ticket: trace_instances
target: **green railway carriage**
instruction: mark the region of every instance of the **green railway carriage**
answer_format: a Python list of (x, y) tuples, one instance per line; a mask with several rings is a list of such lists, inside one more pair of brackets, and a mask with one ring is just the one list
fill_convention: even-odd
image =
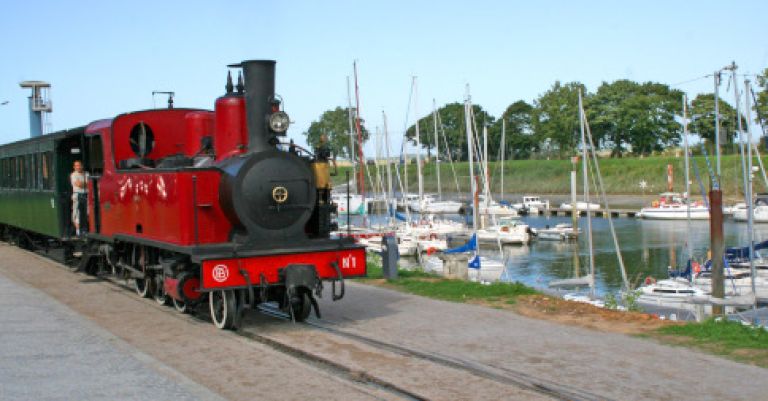
[(24, 140), (0, 146), (0, 224), (51, 238), (64, 239), (71, 235), (71, 200), (72, 190), (69, 180), (73, 162), (77, 160), (84, 160), (84, 126)]

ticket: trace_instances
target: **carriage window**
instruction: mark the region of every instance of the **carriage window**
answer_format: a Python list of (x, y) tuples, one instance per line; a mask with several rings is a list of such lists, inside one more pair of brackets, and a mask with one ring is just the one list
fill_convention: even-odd
[(34, 153), (30, 156), (31, 164), (30, 162), (31, 172), (31, 188), (36, 190), (39, 189), (39, 170), (38, 159), (39, 161), (38, 153)]
[(24, 188), (25, 186), (25, 178), (24, 157), (19, 155), (16, 159), (17, 163), (17, 178), (16, 187), (19, 188)]
[(96, 175), (101, 175), (103, 168), (104, 164), (103, 155), (102, 140), (100, 135), (96, 135), (89, 138), (88, 154), (88, 163), (89, 169), (91, 174)]
[(50, 168), (52, 161), (52, 153), (49, 151), (42, 153), (42, 170), (41, 174), (42, 178), (42, 186), (44, 190), (49, 190), (53, 188), (53, 184), (50, 172)]
[(11, 188), (15, 188), (16, 186), (16, 172), (17, 168), (16, 163), (16, 158), (12, 156), (9, 160), (9, 166), (8, 187)]
[(3, 158), (0, 162), (0, 169), (2, 169), (2, 173), (0, 175), (0, 187), (6, 188), (7, 186), (8, 163), (8, 158)]

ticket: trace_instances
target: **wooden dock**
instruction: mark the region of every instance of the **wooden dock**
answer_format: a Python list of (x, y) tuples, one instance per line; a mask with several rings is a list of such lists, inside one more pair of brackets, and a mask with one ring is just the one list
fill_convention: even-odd
[[(538, 215), (543, 216), (571, 216), (575, 212), (571, 209), (552, 208), (548, 209), (543, 209), (538, 211)], [(638, 209), (611, 209), (610, 211), (611, 217), (624, 217), (633, 218), (638, 217), (639, 211)], [(591, 211), (591, 215), (598, 217), (607, 217), (608, 211), (601, 209)], [(587, 211), (583, 210), (579, 210), (578, 212), (580, 216), (587, 216)]]

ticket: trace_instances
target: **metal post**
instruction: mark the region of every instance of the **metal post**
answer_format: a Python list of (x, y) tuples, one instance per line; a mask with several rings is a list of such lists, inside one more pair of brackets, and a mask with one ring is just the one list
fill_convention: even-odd
[[(710, 203), (710, 240), (712, 268), (711, 283), (712, 287), (711, 292), (713, 298), (724, 298), (724, 274), (723, 270), (724, 260), (723, 261), (724, 251), (723, 223), (722, 192), (719, 188), (715, 188), (709, 191)], [(713, 305), (713, 315), (722, 315), (724, 311), (722, 305)]]

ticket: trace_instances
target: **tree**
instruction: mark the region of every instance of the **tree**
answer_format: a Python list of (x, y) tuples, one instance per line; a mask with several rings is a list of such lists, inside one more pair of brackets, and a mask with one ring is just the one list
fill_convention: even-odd
[[(318, 146), (321, 134), (327, 134), (330, 148), (334, 155), (346, 157), (352, 159), (352, 155), (357, 156), (357, 149), (350, 150), (348, 108), (337, 107), (332, 110), (328, 110), (323, 113), (318, 121), (313, 121), (307, 131), (303, 133), (306, 137), (310, 147), (314, 148)], [(363, 120), (361, 120), (361, 133), (363, 142), (367, 141), (369, 137), (369, 133), (363, 124)], [(355, 143), (357, 146), (356, 132), (355, 135)]]
[(756, 91), (757, 103), (756, 101), (755, 108), (756, 114), (758, 114), (756, 121), (761, 121), (764, 126), (768, 124), (768, 67), (757, 77), (757, 86), (763, 90)]
[(662, 151), (665, 147), (679, 143), (681, 128), (674, 116), (682, 114), (682, 92), (671, 88), (664, 84), (649, 82), (641, 84), (628, 80), (618, 80), (611, 83), (603, 82), (594, 96), (590, 98), (590, 106), (587, 111), (594, 139), (605, 147), (612, 147), (612, 155), (620, 157), (627, 147), (631, 147), (633, 153), (637, 155), (646, 155), (656, 151)]
[(562, 84), (557, 80), (551, 88), (535, 100), (532, 116), (532, 124), (537, 137), (543, 142), (548, 140), (557, 145), (558, 152), (561, 157), (572, 152), (578, 142), (577, 135), (579, 128), (578, 93), (579, 89), (586, 98), (586, 89), (584, 85), (578, 82), (573, 82)]
[[(699, 94), (691, 103), (690, 109), (688, 113), (690, 119), (689, 130), (711, 143), (715, 142), (715, 105), (713, 92), (706, 94)], [(721, 138), (724, 138), (726, 143), (732, 143), (737, 128), (736, 111), (732, 106), (718, 98), (720, 119), (720, 130)], [(742, 115), (742, 124), (747, 123)]]
[[(438, 128), (440, 147), (438, 154), (445, 154), (446, 148), (450, 150), (452, 160), (467, 160), (468, 156), (466, 144), (466, 138), (464, 104), (456, 102), (445, 105), (437, 110), (438, 118)], [(420, 141), (423, 147), (430, 148), (434, 146), (434, 122), (432, 112), (419, 120)], [(482, 109), (481, 105), (472, 105), (477, 129), (481, 132), (483, 124), (494, 125), (495, 118)], [(415, 144), (415, 124), (407, 128), (406, 135), (409, 142)], [(498, 149), (498, 140), (493, 147), (493, 142), (489, 139), (489, 153), (494, 154)], [(443, 143), (443, 131), (447, 143)], [(491, 133), (489, 128), (489, 137)]]
[(525, 159), (530, 158), (531, 154), (539, 150), (539, 141), (536, 135), (534, 135), (532, 120), (534, 107), (523, 100), (520, 100), (508, 106), (500, 119), (496, 121), (491, 131), (493, 135), (490, 142), (495, 143), (500, 143), (501, 139), (502, 125), (502, 121), (506, 121), (506, 128), (505, 139), (506, 145), (505, 154), (507, 159)]

